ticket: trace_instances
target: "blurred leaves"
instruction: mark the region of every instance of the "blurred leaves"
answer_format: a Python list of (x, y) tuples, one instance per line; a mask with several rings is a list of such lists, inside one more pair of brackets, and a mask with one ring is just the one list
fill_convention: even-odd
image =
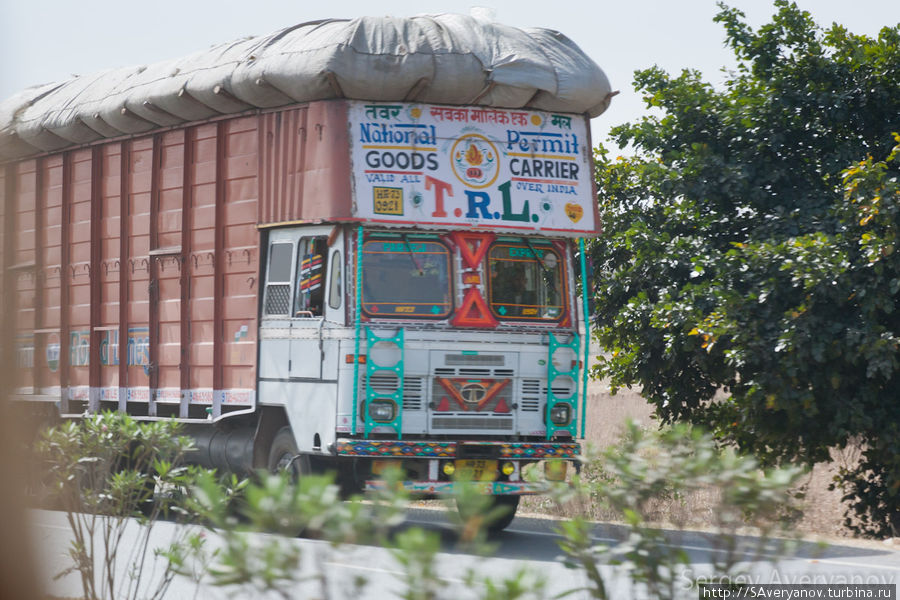
[(740, 574), (740, 564), (753, 559), (774, 560), (788, 547), (772, 536), (787, 532), (792, 515), (790, 491), (804, 470), (798, 467), (763, 469), (755, 458), (727, 448), (723, 450), (711, 435), (683, 424), (652, 431), (641, 428), (637, 423), (629, 422), (621, 441), (603, 450), (587, 449), (582, 471), (602, 474), (591, 478), (576, 476), (571, 485), (557, 485), (552, 494), (557, 502), (570, 503), (573, 498), (588, 502), (600, 500), (619, 515), (627, 526), (627, 538), (614, 545), (598, 544), (594, 539), (594, 524), (581, 517), (562, 522), (557, 529), (564, 539), (559, 543), (570, 568), (583, 570), (588, 584), (569, 593), (587, 591), (592, 597), (602, 599), (615, 597), (610, 588), (610, 571), (603, 572), (603, 563), (618, 566), (647, 597), (672, 598), (695, 595), (697, 590), (685, 588), (684, 570), (691, 562), (680, 540), (650, 523), (651, 503), (660, 499), (674, 500), (702, 490), (712, 491), (712, 502), (705, 512), (707, 523), (705, 531), (694, 533), (706, 538), (713, 572), (724, 577), (735, 577)]
[[(151, 531), (159, 518), (184, 513), (179, 505), (182, 491), (193, 485), (197, 471), (182, 465), (183, 455), (192, 448), (191, 440), (179, 435), (179, 426), (172, 421), (140, 422), (123, 413), (105, 412), (65, 422), (44, 432), (37, 450), (49, 474), (49, 481), (59, 507), (65, 512), (72, 534), (72, 541), (68, 550), (72, 565), (56, 577), (76, 572), (80, 575), (84, 597), (90, 599), (130, 599), (164, 596), (189, 544), (187, 531), (180, 531), (166, 547), (150, 548)], [(161, 574), (145, 568), (149, 553), (166, 558), (166, 565)], [(125, 531), (135, 519), (138, 525), (137, 535), (126, 539)]]

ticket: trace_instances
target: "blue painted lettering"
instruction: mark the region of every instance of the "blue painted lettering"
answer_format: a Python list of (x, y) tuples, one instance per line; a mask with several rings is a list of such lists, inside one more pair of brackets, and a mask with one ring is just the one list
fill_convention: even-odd
[[(468, 201), (468, 211), (465, 216), (467, 218), (479, 218), (479, 212), (481, 213), (480, 218), (488, 220), (493, 218), (488, 208), (490, 203), (490, 196), (485, 192), (465, 190)], [(508, 181), (507, 183), (507, 190), (508, 188)]]

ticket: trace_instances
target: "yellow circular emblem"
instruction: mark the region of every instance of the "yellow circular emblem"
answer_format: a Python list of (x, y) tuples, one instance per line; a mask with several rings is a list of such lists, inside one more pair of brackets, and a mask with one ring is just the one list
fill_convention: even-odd
[(487, 187), (493, 184), (499, 175), (499, 154), (493, 143), (487, 138), (479, 134), (472, 133), (464, 135), (456, 140), (451, 149), (450, 155), (452, 169), (457, 178), (465, 185), (470, 188), (479, 189)]

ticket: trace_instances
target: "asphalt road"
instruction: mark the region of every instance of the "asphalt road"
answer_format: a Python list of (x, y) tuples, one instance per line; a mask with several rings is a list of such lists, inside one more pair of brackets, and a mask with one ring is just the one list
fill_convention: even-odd
[[(480, 597), (483, 588), (469, 588), (465, 575), (470, 570), (495, 579), (510, 577), (520, 568), (547, 579), (546, 598), (583, 586), (585, 581), (581, 572), (567, 569), (563, 563), (553, 520), (537, 517), (518, 516), (507, 530), (493, 538), (497, 551), (490, 557), (475, 556), (456, 550), (457, 536), (442, 510), (411, 508), (404, 527), (419, 527), (438, 532), (443, 542), (436, 569), (443, 581), (439, 597), (451, 600)], [(799, 542), (787, 557), (774, 545), (765, 548), (761, 557), (749, 550), (743, 551), (742, 573), (739, 581), (755, 583), (803, 584), (810, 583), (871, 583), (897, 585), (900, 581), (900, 544), (840, 541), (824, 547), (812, 542)], [(290, 598), (369, 599), (399, 598), (403, 590), (402, 571), (388, 550), (367, 546), (332, 546), (322, 541), (299, 538), (290, 542), (302, 548), (305, 558), (297, 579), (325, 570), (325, 588), (321, 579), (313, 578), (297, 585), (290, 590)], [(30, 513), (34, 543), (46, 592), (53, 596), (70, 598), (80, 596), (80, 579), (72, 573), (54, 581), (53, 575), (65, 567), (70, 533), (63, 513), (36, 510)], [(666, 532), (670, 543), (684, 549), (691, 558), (690, 565), (677, 573), (676, 583), (684, 598), (698, 598), (698, 591), (690, 585), (698, 579), (716, 582), (721, 576), (712, 566), (718, 552), (715, 541), (702, 532)], [(216, 588), (177, 577), (166, 597), (176, 599), (281, 598), (241, 588)], [(606, 564), (600, 567), (613, 598), (641, 598), (647, 595), (632, 585), (623, 567)], [(628, 535), (622, 526), (597, 523), (594, 532), (594, 542), (615, 547)], [(163, 546), (171, 537), (176, 525), (164, 521), (156, 526), (152, 545)], [(743, 538), (742, 543), (748, 548), (755, 544), (755, 538)], [(566, 598), (588, 598), (585, 593), (576, 593)], [(265, 540), (266, 534), (253, 534), (256, 541)], [(355, 583), (365, 581), (360, 590)]]

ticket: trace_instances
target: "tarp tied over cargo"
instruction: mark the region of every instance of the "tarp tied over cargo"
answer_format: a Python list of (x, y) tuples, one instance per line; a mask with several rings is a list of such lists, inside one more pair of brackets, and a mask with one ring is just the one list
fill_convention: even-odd
[(8, 160), (108, 138), (134, 134), (256, 108), (269, 108), (330, 98), (521, 108), (597, 116), (608, 107), (611, 86), (602, 70), (563, 34), (547, 29), (518, 29), (464, 15), (449, 14), (408, 18), (374, 17), (304, 23), (268, 35), (226, 43), (182, 58), (140, 67), (120, 68), (74, 78), (66, 82), (30, 88), (0, 103), (0, 160)]

